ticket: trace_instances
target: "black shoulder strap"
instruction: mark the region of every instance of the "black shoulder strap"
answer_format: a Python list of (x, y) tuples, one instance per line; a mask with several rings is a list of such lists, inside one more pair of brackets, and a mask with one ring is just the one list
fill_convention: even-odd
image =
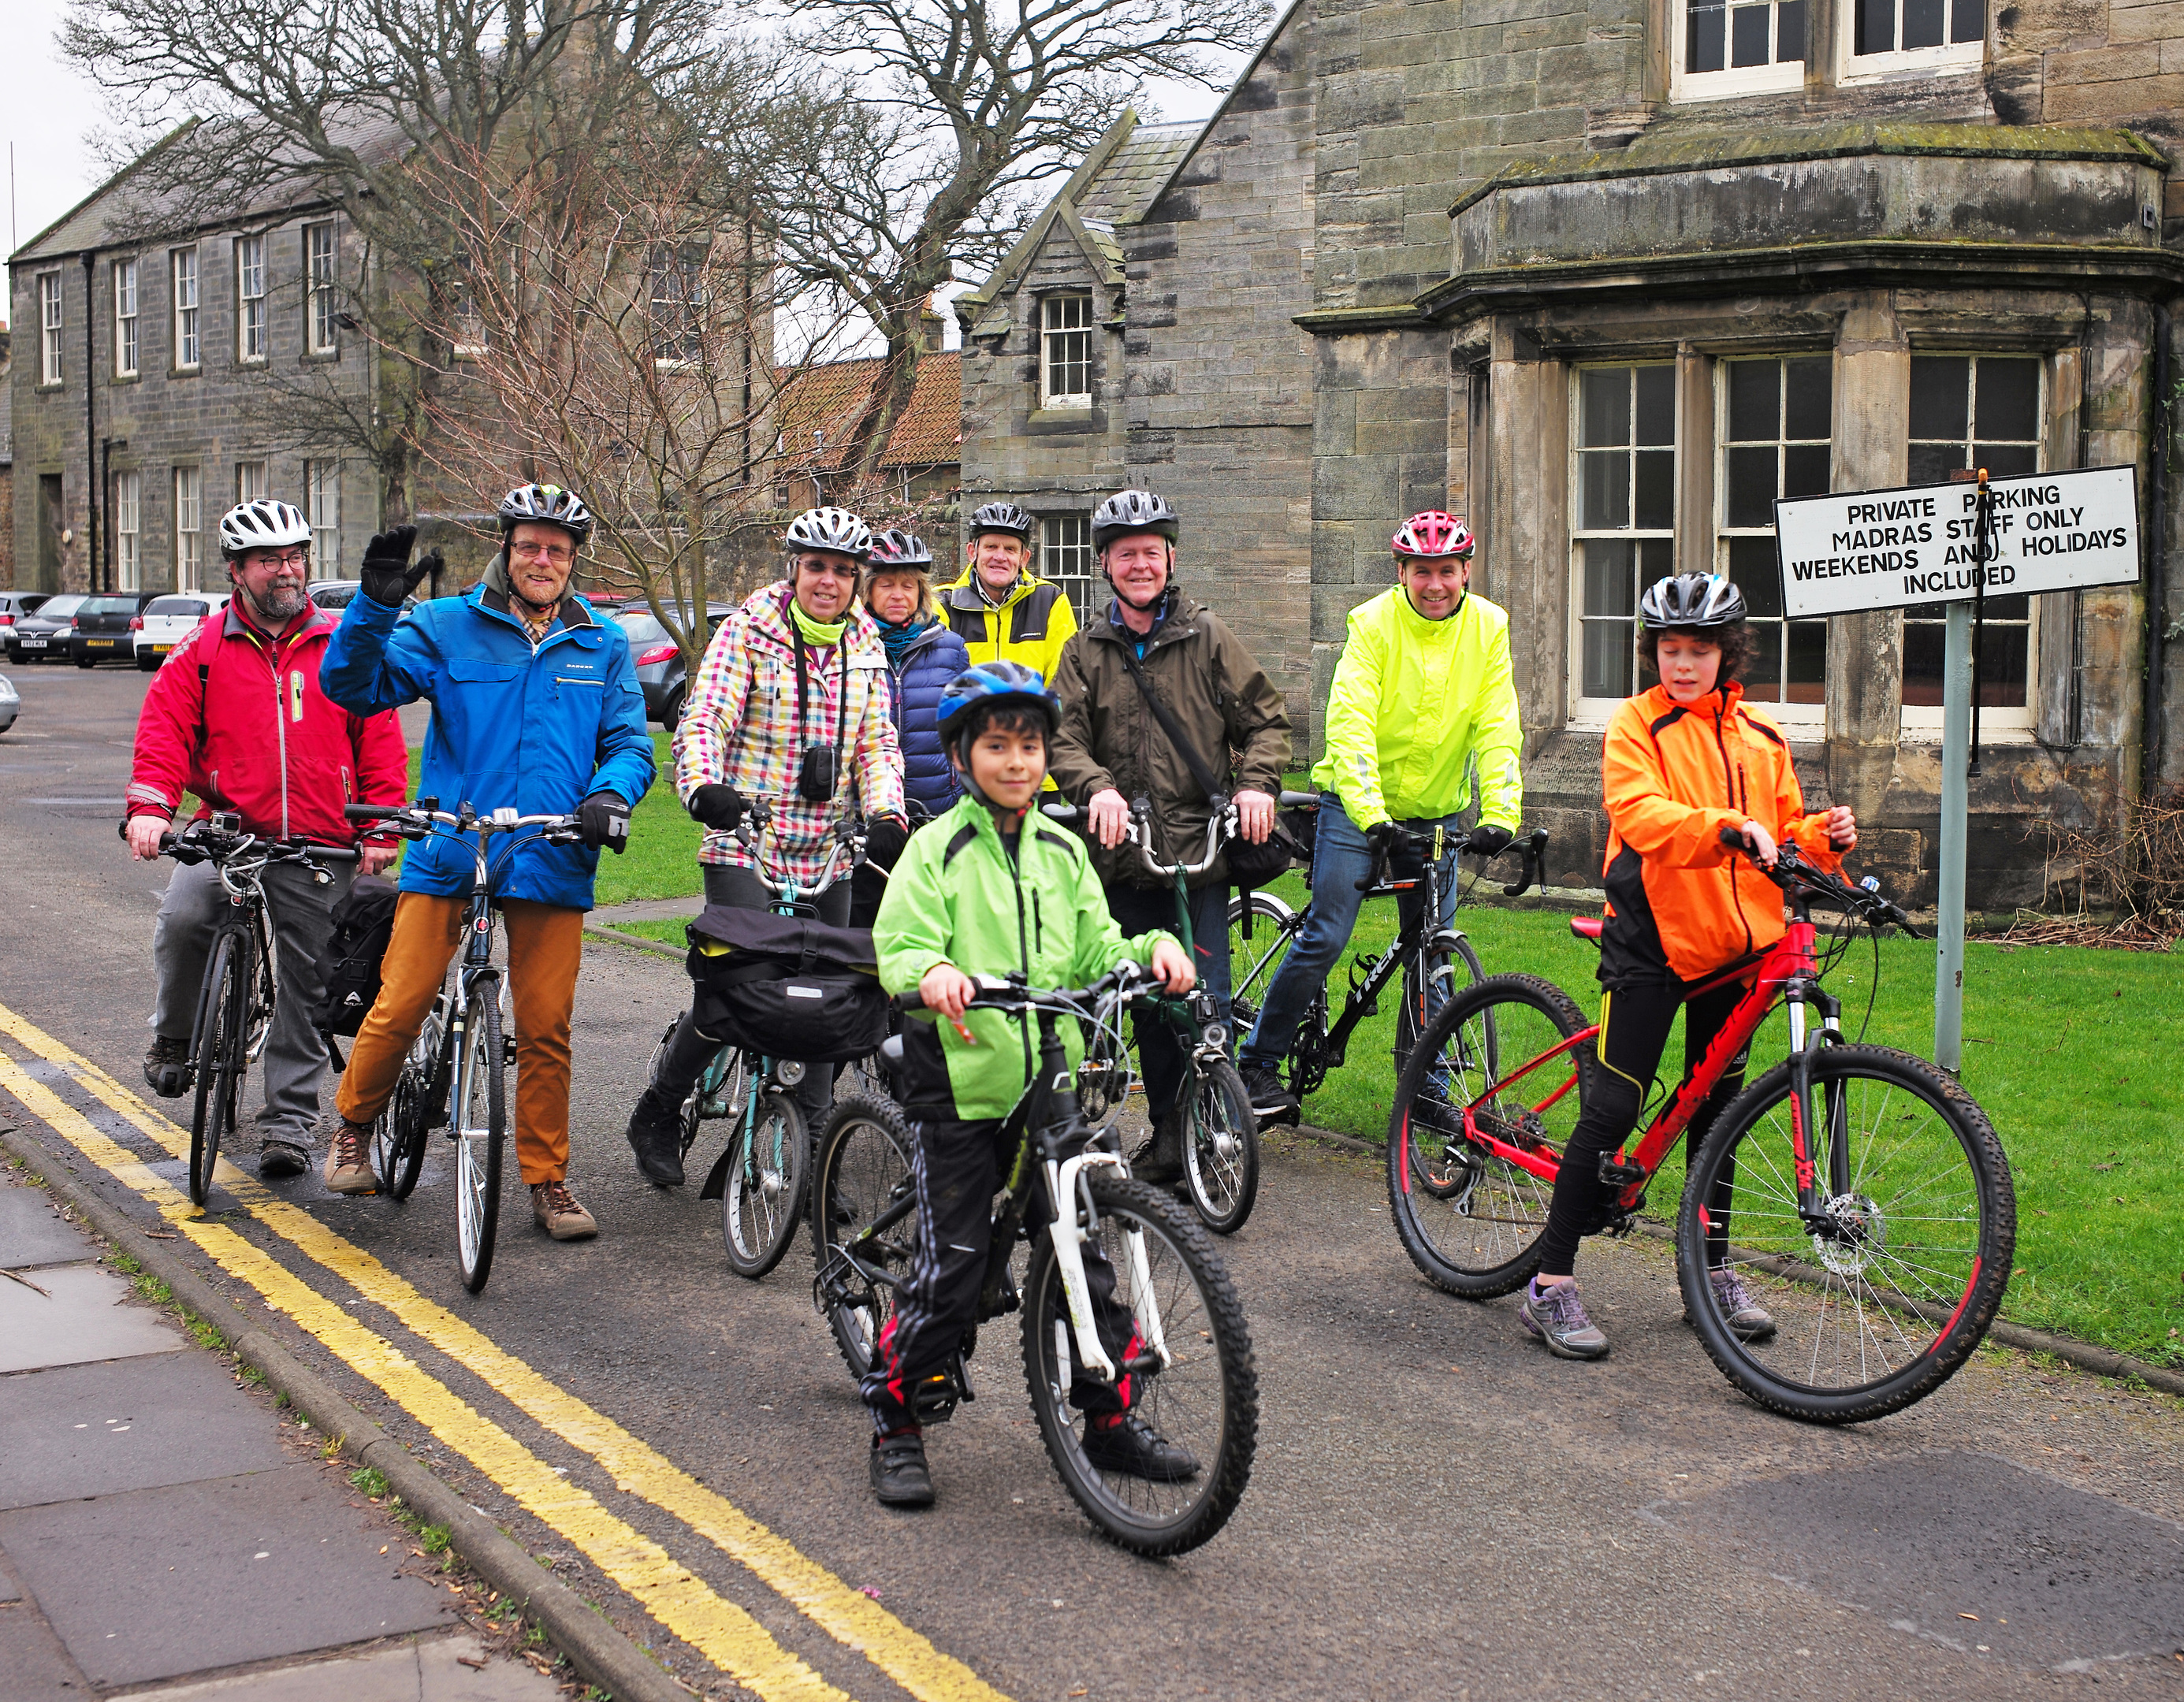
[(1652, 722), (1649, 729), (1650, 734), (1657, 739), (1663, 731), (1685, 717), (1688, 711), (1684, 706), (1679, 705)]
[(952, 863), (957, 855), (975, 842), (977, 836), (976, 825), (966, 823), (951, 839), (944, 852), (944, 869)]
[(1123, 665), (1142, 693), (1149, 709), (1163, 733), (1176, 748), (1209, 803), (1225, 795), (1212, 771), (1171, 714), (1156, 695), (1126, 639), (1119, 646)]

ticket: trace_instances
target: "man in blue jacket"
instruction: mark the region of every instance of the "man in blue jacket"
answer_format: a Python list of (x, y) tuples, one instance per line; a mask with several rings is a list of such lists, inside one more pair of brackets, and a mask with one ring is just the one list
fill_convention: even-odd
[[(577, 556), (592, 531), (592, 515), (572, 491), (535, 485), (512, 491), (499, 507), (504, 548), (470, 593), (421, 603), (404, 620), (400, 605), (436, 563), (433, 555), (409, 565), (415, 528), (403, 526), (373, 537), (362, 567), (362, 594), (352, 600), (324, 656), (320, 689), (337, 704), (365, 715), (424, 698), (434, 704), (421, 776), (420, 794), (470, 804), (479, 814), (509, 806), (525, 815), (577, 813), (582, 844), (562, 847), (526, 837), (496, 870), (495, 899), (506, 926), (517, 1048), (515, 1147), (537, 1223), (558, 1241), (591, 1238), (598, 1226), (566, 1188), (571, 1015), (585, 913), (592, 905), (599, 848), (626, 849), (630, 810), (655, 778), (655, 755), (626, 634), (567, 590)], [(466, 843), (437, 835), (410, 848), (377, 999), (358, 1034), (336, 1104), (341, 1120), (326, 1178), (336, 1193), (372, 1192), (369, 1137), (460, 941), (475, 863)]]

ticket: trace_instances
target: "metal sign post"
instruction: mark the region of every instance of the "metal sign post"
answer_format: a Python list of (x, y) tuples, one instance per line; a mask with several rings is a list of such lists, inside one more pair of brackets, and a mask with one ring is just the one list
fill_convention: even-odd
[(1954, 484), (1777, 500), (1776, 526), (1784, 610), (1793, 620), (1881, 609), (1945, 606), (1942, 770), (1939, 840), (1935, 1059), (1952, 1072), (1960, 1069), (1969, 780), (1974, 750), (1974, 602), (1987, 591), (2010, 596), (2138, 581), (2141, 559), (2135, 470), (2121, 465)]

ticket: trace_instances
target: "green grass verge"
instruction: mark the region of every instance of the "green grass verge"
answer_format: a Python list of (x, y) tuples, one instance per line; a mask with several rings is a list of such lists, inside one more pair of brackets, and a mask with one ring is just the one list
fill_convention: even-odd
[(684, 920), (667, 919), (657, 921), (617, 921), (610, 925), (616, 932), (672, 945), (679, 948), (686, 947), (686, 923)]
[[(2014, 1271), (2004, 1315), (2167, 1365), (2184, 1365), (2184, 1254), (2179, 1254), (2176, 1226), (2184, 1220), (2184, 1145), (2166, 1089), (2179, 998), (2177, 966), (2168, 955), (2067, 948), (2008, 949), (1975, 940), (1970, 947), (1964, 993), (1964, 1083), (1991, 1117), (2012, 1164), (2020, 1218)], [(1465, 909), (1459, 918), (1488, 973), (1518, 971), (1540, 975), (1568, 990), (1590, 1018), (1598, 1010), (1593, 948), (1573, 937), (1557, 912)], [(1375, 1143), (1384, 1142), (1391, 1097), (1395, 999), (1353, 1035), (1347, 1065), (1305, 1104), (1306, 1121)], [(1897, 937), (1881, 943), (1880, 986), (1866, 1038), (1931, 1056), (1935, 963), (1933, 945)], [(1873, 989), (1873, 946), (1862, 938), (1826, 982), (1844, 1002), (1846, 1032), (1858, 1034)], [(1362, 918), (1354, 949), (1375, 952), (1393, 936), (1394, 905), (1376, 902)], [(1664, 1169), (1650, 1193), (1654, 1215), (1672, 1217), (1683, 1179), (1679, 1153)], [(1753, 1045), (1753, 1074), (1780, 1060), (1786, 1044), (1786, 1021), (1778, 1013)], [(1682, 1060), (1680, 1024), (1665, 1054), (1670, 1087)], [(1273, 889), (1294, 904), (1304, 901), (1302, 883), (1287, 879)]]

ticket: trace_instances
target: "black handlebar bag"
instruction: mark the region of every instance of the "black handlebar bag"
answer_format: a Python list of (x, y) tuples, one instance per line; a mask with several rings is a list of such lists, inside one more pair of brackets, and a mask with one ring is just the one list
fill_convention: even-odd
[(870, 930), (833, 926), (813, 920), (725, 905), (710, 905), (687, 929), (690, 947), (686, 963), (694, 987), (693, 1015), (699, 1032), (722, 1043), (816, 1065), (847, 1063), (872, 1052), (887, 1037), (890, 1001), (877, 979), (876, 954)]
[(355, 1037), (380, 992), (382, 961), (390, 939), (398, 895), (396, 887), (377, 876), (359, 876), (352, 882), (348, 892), (331, 909), (329, 936), (319, 962), (324, 992), (309, 1017), (315, 1027), (327, 1036)]

